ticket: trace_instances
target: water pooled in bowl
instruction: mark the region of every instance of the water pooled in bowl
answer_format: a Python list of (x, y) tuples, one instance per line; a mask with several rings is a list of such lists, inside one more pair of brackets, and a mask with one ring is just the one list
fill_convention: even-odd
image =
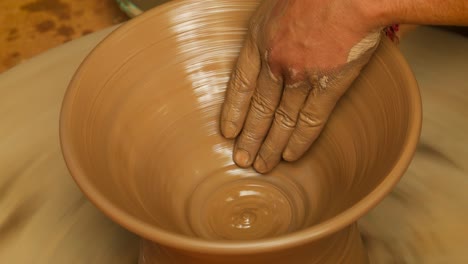
[(304, 220), (305, 208), (305, 200), (301, 190), (291, 181), (284, 178), (257, 176), (246, 176), (242, 177), (213, 175), (207, 178), (197, 186), (191, 196), (187, 205), (187, 211), (190, 225), (194, 234), (205, 239), (242, 240), (251, 240), (277, 236), (291, 232), (300, 228)]

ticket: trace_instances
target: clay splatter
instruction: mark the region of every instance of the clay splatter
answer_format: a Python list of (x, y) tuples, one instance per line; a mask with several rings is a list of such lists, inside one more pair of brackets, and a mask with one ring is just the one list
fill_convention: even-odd
[(11, 58), (16, 58), (20, 56), (20, 53), (18, 52), (12, 52), (10, 55)]
[(60, 0), (37, 0), (37, 1), (30, 3), (21, 6), (21, 10), (24, 10), (30, 12), (47, 12), (57, 17), (62, 20), (69, 19), (70, 19), (70, 8), (69, 4), (61, 2)]
[(70, 38), (75, 32), (73, 28), (69, 26), (65, 26), (63, 25), (58, 28), (57, 29), (57, 34), (63, 36), (67, 38)]
[(43, 33), (52, 30), (55, 26), (55, 22), (51, 20), (45, 20), (35, 25), (35, 27), (37, 31)]
[(9, 31), (6, 39), (8, 43), (9, 42), (16, 40), (19, 36), (18, 35), (18, 30), (17, 28), (13, 28), (9, 30)]
[(83, 10), (80, 10), (73, 12), (73, 15), (76, 16), (81, 16), (85, 13), (84, 12)]

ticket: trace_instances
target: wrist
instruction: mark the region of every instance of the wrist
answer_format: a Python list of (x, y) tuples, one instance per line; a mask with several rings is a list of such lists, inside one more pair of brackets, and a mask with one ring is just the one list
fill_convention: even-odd
[(368, 1), (364, 0), (350, 0), (358, 11), (364, 18), (372, 29), (383, 28), (393, 24), (398, 23), (395, 19), (393, 15), (395, 7), (398, 1), (394, 0), (372, 0)]

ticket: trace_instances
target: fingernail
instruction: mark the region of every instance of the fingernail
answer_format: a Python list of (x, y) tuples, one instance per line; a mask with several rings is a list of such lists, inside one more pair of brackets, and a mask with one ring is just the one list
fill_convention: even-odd
[(237, 133), (237, 127), (234, 123), (229, 121), (225, 121), (222, 127), (223, 127), (223, 133), (224, 137), (228, 138), (232, 138), (236, 137)]
[(293, 152), (288, 148), (286, 148), (283, 153), (282, 156), (284, 160), (289, 161), (293, 161), (295, 160), (295, 156)]
[(266, 173), (268, 170), (267, 166), (265, 162), (262, 157), (259, 156), (258, 155), (254, 164), (254, 167), (257, 172), (262, 173)]
[(234, 160), (237, 165), (244, 167), (251, 165), (249, 163), (250, 159), (250, 155), (247, 151), (242, 149), (238, 149), (235, 154)]

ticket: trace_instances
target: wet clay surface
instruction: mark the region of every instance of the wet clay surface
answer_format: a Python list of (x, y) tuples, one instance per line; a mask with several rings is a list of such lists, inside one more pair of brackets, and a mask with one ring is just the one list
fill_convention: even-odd
[[(0, 130), (0, 200), (0, 262), (24, 264), (102, 263), (135, 264), (138, 258), (139, 244), (137, 238), (111, 221), (87, 201), (70, 176), (65, 166), (58, 142), (58, 116), (63, 95), (71, 76), (88, 52), (110, 29), (72, 42), (68, 45), (24, 64), (16, 71), (0, 75), (0, 118), (2, 126)], [(428, 28), (421, 28), (403, 38), (400, 47), (414, 69), (422, 90), (424, 109), (424, 123), (421, 141), (409, 170), (397, 186), (382, 203), (360, 221), (360, 230), (371, 261), (377, 264), (408, 263), (468, 263), (466, 250), (468, 235), (465, 227), (468, 220), (467, 206), (468, 170), (466, 159), (467, 129), (465, 118), (468, 108), (468, 93), (465, 78), (468, 65), (465, 59), (468, 43), (466, 39)]]
[[(353, 87), (341, 100), (322, 135), (303, 159), (294, 163), (283, 163), (267, 175), (260, 175), (252, 170), (239, 168), (232, 161), (233, 141), (221, 137), (219, 129), (220, 113), (227, 82), (239, 51), (250, 15), (256, 6), (252, 1), (217, 1), (178, 1), (149, 12), (120, 28), (95, 50), (78, 71), (65, 98), (61, 121), (61, 134), (65, 159), (77, 183), (94, 203), (114, 220), (140, 235), (163, 246), (154, 260), (148, 253), (149, 263), (170, 263), (156, 259), (165, 255), (182, 263), (286, 263), (367, 263), (367, 258), (354, 222), (383, 198), (398, 180), (410, 162), (419, 135), (420, 105), (416, 83), (396, 47), (387, 40), (382, 42), (373, 58)], [(332, 249), (340, 248), (340, 255), (327, 254)]]

